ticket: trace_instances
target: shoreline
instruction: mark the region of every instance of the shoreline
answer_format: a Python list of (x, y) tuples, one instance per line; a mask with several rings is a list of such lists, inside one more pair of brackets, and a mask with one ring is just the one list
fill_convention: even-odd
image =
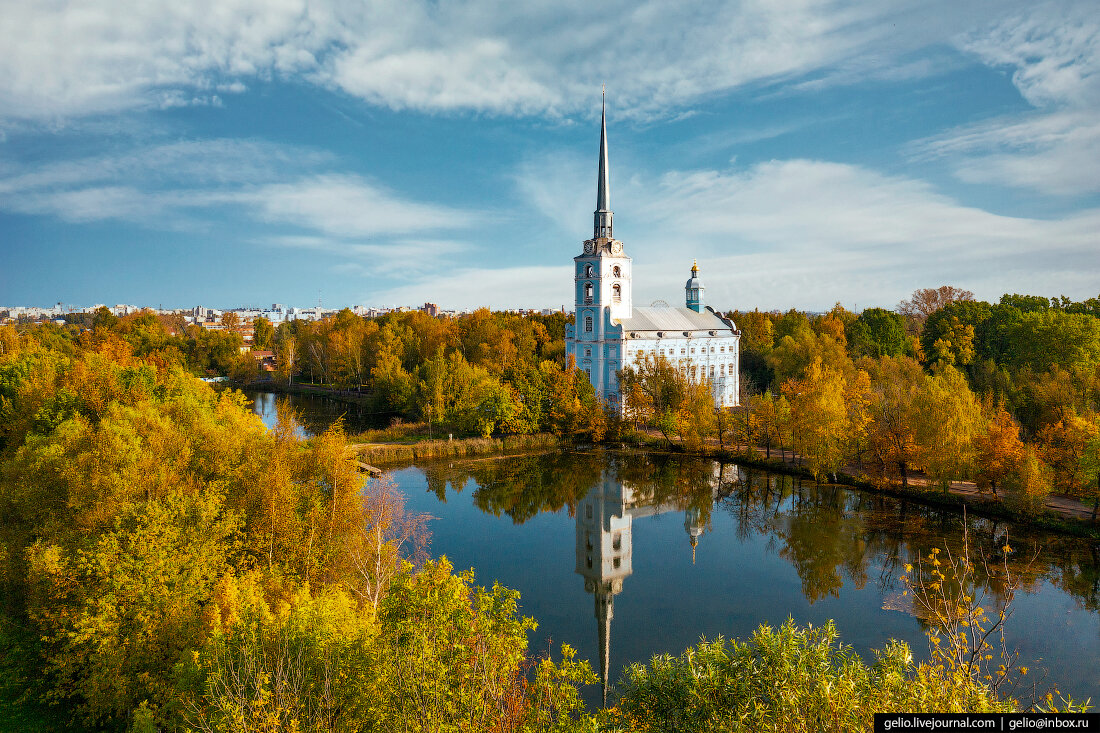
[[(959, 513), (965, 511), (984, 518), (1008, 521), (1046, 531), (1092, 540), (1100, 540), (1100, 521), (1095, 522), (1066, 510), (1062, 511), (1048, 506), (1040, 513), (1033, 514), (1014, 509), (999, 498), (960, 490), (954, 487), (947, 494), (938, 488), (913, 483), (912, 478), (908, 487), (892, 484), (884, 486), (845, 471), (836, 471), (834, 482), (823, 482), (846, 486), (870, 493), (877, 493)], [(769, 459), (757, 454), (727, 449), (688, 451), (675, 445), (669, 446), (665, 439), (636, 433), (633, 439), (639, 447), (675, 454), (710, 458), (722, 462), (735, 463), (814, 481), (814, 475), (806, 469), (779, 458)]]
[[(940, 509), (1003, 521), (1068, 536), (1100, 541), (1100, 522), (1047, 508), (1041, 514), (1031, 514), (1020, 511), (988, 495), (953, 491), (945, 494), (941, 489), (911, 483), (907, 489), (899, 485), (884, 486), (848, 472), (838, 471), (832, 484), (885, 495)], [(505, 436), (497, 438), (464, 438), (451, 441), (423, 439), (408, 443), (362, 443), (349, 445), (362, 459), (386, 471), (432, 459), (515, 455), (581, 445), (585, 443), (543, 433), (527, 436)], [(609, 449), (624, 452), (639, 450), (712, 459), (724, 463), (734, 463), (769, 472), (793, 476), (812, 481), (814, 477), (808, 470), (780, 459), (728, 449), (705, 449), (701, 451), (688, 451), (659, 439), (644, 435), (635, 435), (631, 439), (605, 445)]]
[[(961, 513), (965, 511), (986, 518), (1008, 521), (1046, 531), (1093, 540), (1100, 541), (1100, 521), (1091, 521), (1091, 509), (1071, 499), (1058, 496), (1039, 513), (1024, 512), (1007, 504), (1001, 498), (981, 493), (964, 482), (954, 482), (949, 492), (919, 483), (923, 480), (919, 475), (912, 477), (908, 487), (892, 483), (884, 485), (848, 471), (836, 471), (834, 484), (908, 500), (924, 505)], [(412, 465), (421, 460), (486, 456), (501, 456), (559, 448), (585, 443), (574, 438), (539, 433), (532, 435), (508, 435), (488, 438), (470, 437), (450, 440), (430, 439), (426, 436), (409, 435), (404, 442), (379, 442), (349, 443), (361, 460), (384, 470), (397, 466)], [(726, 463), (737, 463), (772, 472), (813, 480), (813, 475), (804, 468), (780, 458), (765, 458), (760, 452), (706, 447), (701, 450), (689, 451), (662, 438), (635, 431), (624, 439), (607, 445), (653, 450), (670, 454), (703, 457)], [(228, 383), (233, 389), (319, 396), (358, 406), (370, 405), (370, 395), (309, 384), (284, 384), (272, 382)]]

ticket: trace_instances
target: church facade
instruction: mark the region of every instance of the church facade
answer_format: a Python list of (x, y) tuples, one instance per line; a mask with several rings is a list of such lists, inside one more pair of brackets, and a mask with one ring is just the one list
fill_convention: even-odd
[(602, 115), (598, 181), (593, 237), (583, 242), (583, 252), (574, 258), (575, 319), (566, 332), (567, 358), (572, 358), (578, 368), (586, 372), (598, 396), (622, 408), (623, 402), (617, 375), (622, 369), (640, 362), (645, 355), (664, 357), (696, 381), (704, 381), (710, 386), (716, 407), (730, 407), (738, 405), (739, 383), (739, 332), (734, 323), (705, 305), (704, 287), (695, 264), (685, 285), (685, 307), (671, 307), (666, 305), (634, 306), (632, 302), (632, 260), (625, 252), (623, 243), (613, 236), (613, 213), (610, 208), (610, 190), (605, 108)]

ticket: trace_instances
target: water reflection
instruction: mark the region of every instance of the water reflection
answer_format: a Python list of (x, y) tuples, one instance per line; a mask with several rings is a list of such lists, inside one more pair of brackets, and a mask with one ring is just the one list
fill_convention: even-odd
[(386, 425), (391, 416), (387, 413), (375, 413), (360, 405), (337, 401), (321, 396), (302, 394), (277, 394), (269, 392), (245, 391), (245, 396), (252, 401), (252, 410), (270, 429), (277, 422), (277, 407), (282, 404), (292, 408), (299, 422), (298, 437), (307, 437), (323, 433), (338, 420), (342, 420), (346, 431), (352, 434)]
[[(1009, 630), (1025, 661), (1039, 660), (1051, 671), (1048, 681), (1086, 697), (1100, 691), (1100, 638), (1097, 615), (1100, 568), (1094, 543), (1011, 527), (1002, 521), (957, 515), (887, 496), (811, 483), (717, 462), (665, 455), (581, 451), (465, 461), (422, 468), (435, 508), (421, 507), (443, 518), (461, 515), (464, 528), (439, 532), (434, 551), (469, 559), (469, 564), (521, 590), (528, 613), (546, 621), (547, 631), (583, 648), (599, 666), (603, 700), (625, 661), (644, 661), (651, 653), (678, 652), (704, 635), (747, 636), (760, 622), (779, 623), (790, 614), (800, 623), (819, 623), (835, 617), (844, 639), (865, 654), (891, 637), (907, 639), (917, 655), (924, 655), (923, 620), (917, 618), (898, 580), (903, 567), (936, 546), (957, 557), (968, 543), (971, 557), (979, 561), (971, 592), (987, 609), (1011, 596), (1005, 572), (1019, 583)], [(562, 561), (553, 516), (570, 518), (570, 561), (592, 601), (579, 619), (568, 591), (546, 563)], [(621, 599), (626, 604), (613, 658), (612, 622)], [(475, 531), (468, 509), (444, 510), (446, 503), (471, 505), (490, 521), (478, 521)], [(468, 500), (456, 503), (454, 493), (473, 489)], [(492, 523), (492, 517), (505, 519), (510, 531)]]
[[(614, 614), (614, 596), (622, 592), (624, 579), (632, 574), (633, 524), (635, 520), (671, 512), (683, 511), (685, 527), (694, 565), (696, 547), (710, 513), (703, 509), (709, 508), (717, 497), (720, 480), (713, 483), (710, 495), (704, 504), (697, 495), (689, 497), (686, 508), (684, 500), (671, 500), (656, 504), (653, 494), (641, 490), (636, 491), (633, 485), (618, 478), (611, 470), (604, 472), (598, 485), (590, 490), (578, 506), (576, 513), (576, 572), (584, 578), (584, 590), (593, 595), (595, 614), (598, 624), (599, 666), (602, 684), (602, 699), (606, 705), (609, 674), (611, 624)], [(727, 467), (718, 467), (719, 472)]]

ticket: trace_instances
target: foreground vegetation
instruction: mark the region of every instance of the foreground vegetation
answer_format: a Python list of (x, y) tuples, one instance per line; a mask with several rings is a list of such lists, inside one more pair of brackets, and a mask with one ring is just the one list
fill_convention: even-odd
[(477, 589), (470, 573), (455, 573), (445, 559), (427, 561), (423, 519), (404, 512), (401, 497), (383, 482), (363, 487), (338, 428), (310, 441), (299, 440), (287, 418), (268, 432), (235, 392), (216, 393), (177, 366), (141, 359), (114, 333), (94, 331), (62, 350), (6, 331), (0, 363), (0, 515), (1, 659), (7, 721), (45, 719), (42, 729), (156, 730), (572, 730), (581, 711), (575, 685), (591, 680), (591, 670), (566, 647), (557, 662), (528, 656), (526, 633), (534, 624), (516, 613), (516, 593), (500, 587)]

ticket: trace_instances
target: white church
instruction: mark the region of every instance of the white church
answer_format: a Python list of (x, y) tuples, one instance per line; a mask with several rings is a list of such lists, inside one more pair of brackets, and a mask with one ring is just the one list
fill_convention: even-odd
[(732, 407), (738, 405), (739, 385), (739, 332), (734, 323), (704, 304), (704, 289), (697, 266), (693, 264), (690, 277), (685, 286), (685, 307), (656, 304), (647, 307), (633, 306), (631, 290), (631, 258), (625, 254), (623, 243), (613, 237), (613, 213), (610, 209), (610, 194), (605, 104), (602, 117), (596, 206), (593, 237), (583, 243), (583, 253), (575, 257), (575, 320), (566, 330), (567, 358), (572, 357), (577, 367), (586, 372), (598, 396), (622, 407), (617, 373), (640, 360), (646, 354), (664, 357), (694, 379), (710, 384), (716, 407)]

